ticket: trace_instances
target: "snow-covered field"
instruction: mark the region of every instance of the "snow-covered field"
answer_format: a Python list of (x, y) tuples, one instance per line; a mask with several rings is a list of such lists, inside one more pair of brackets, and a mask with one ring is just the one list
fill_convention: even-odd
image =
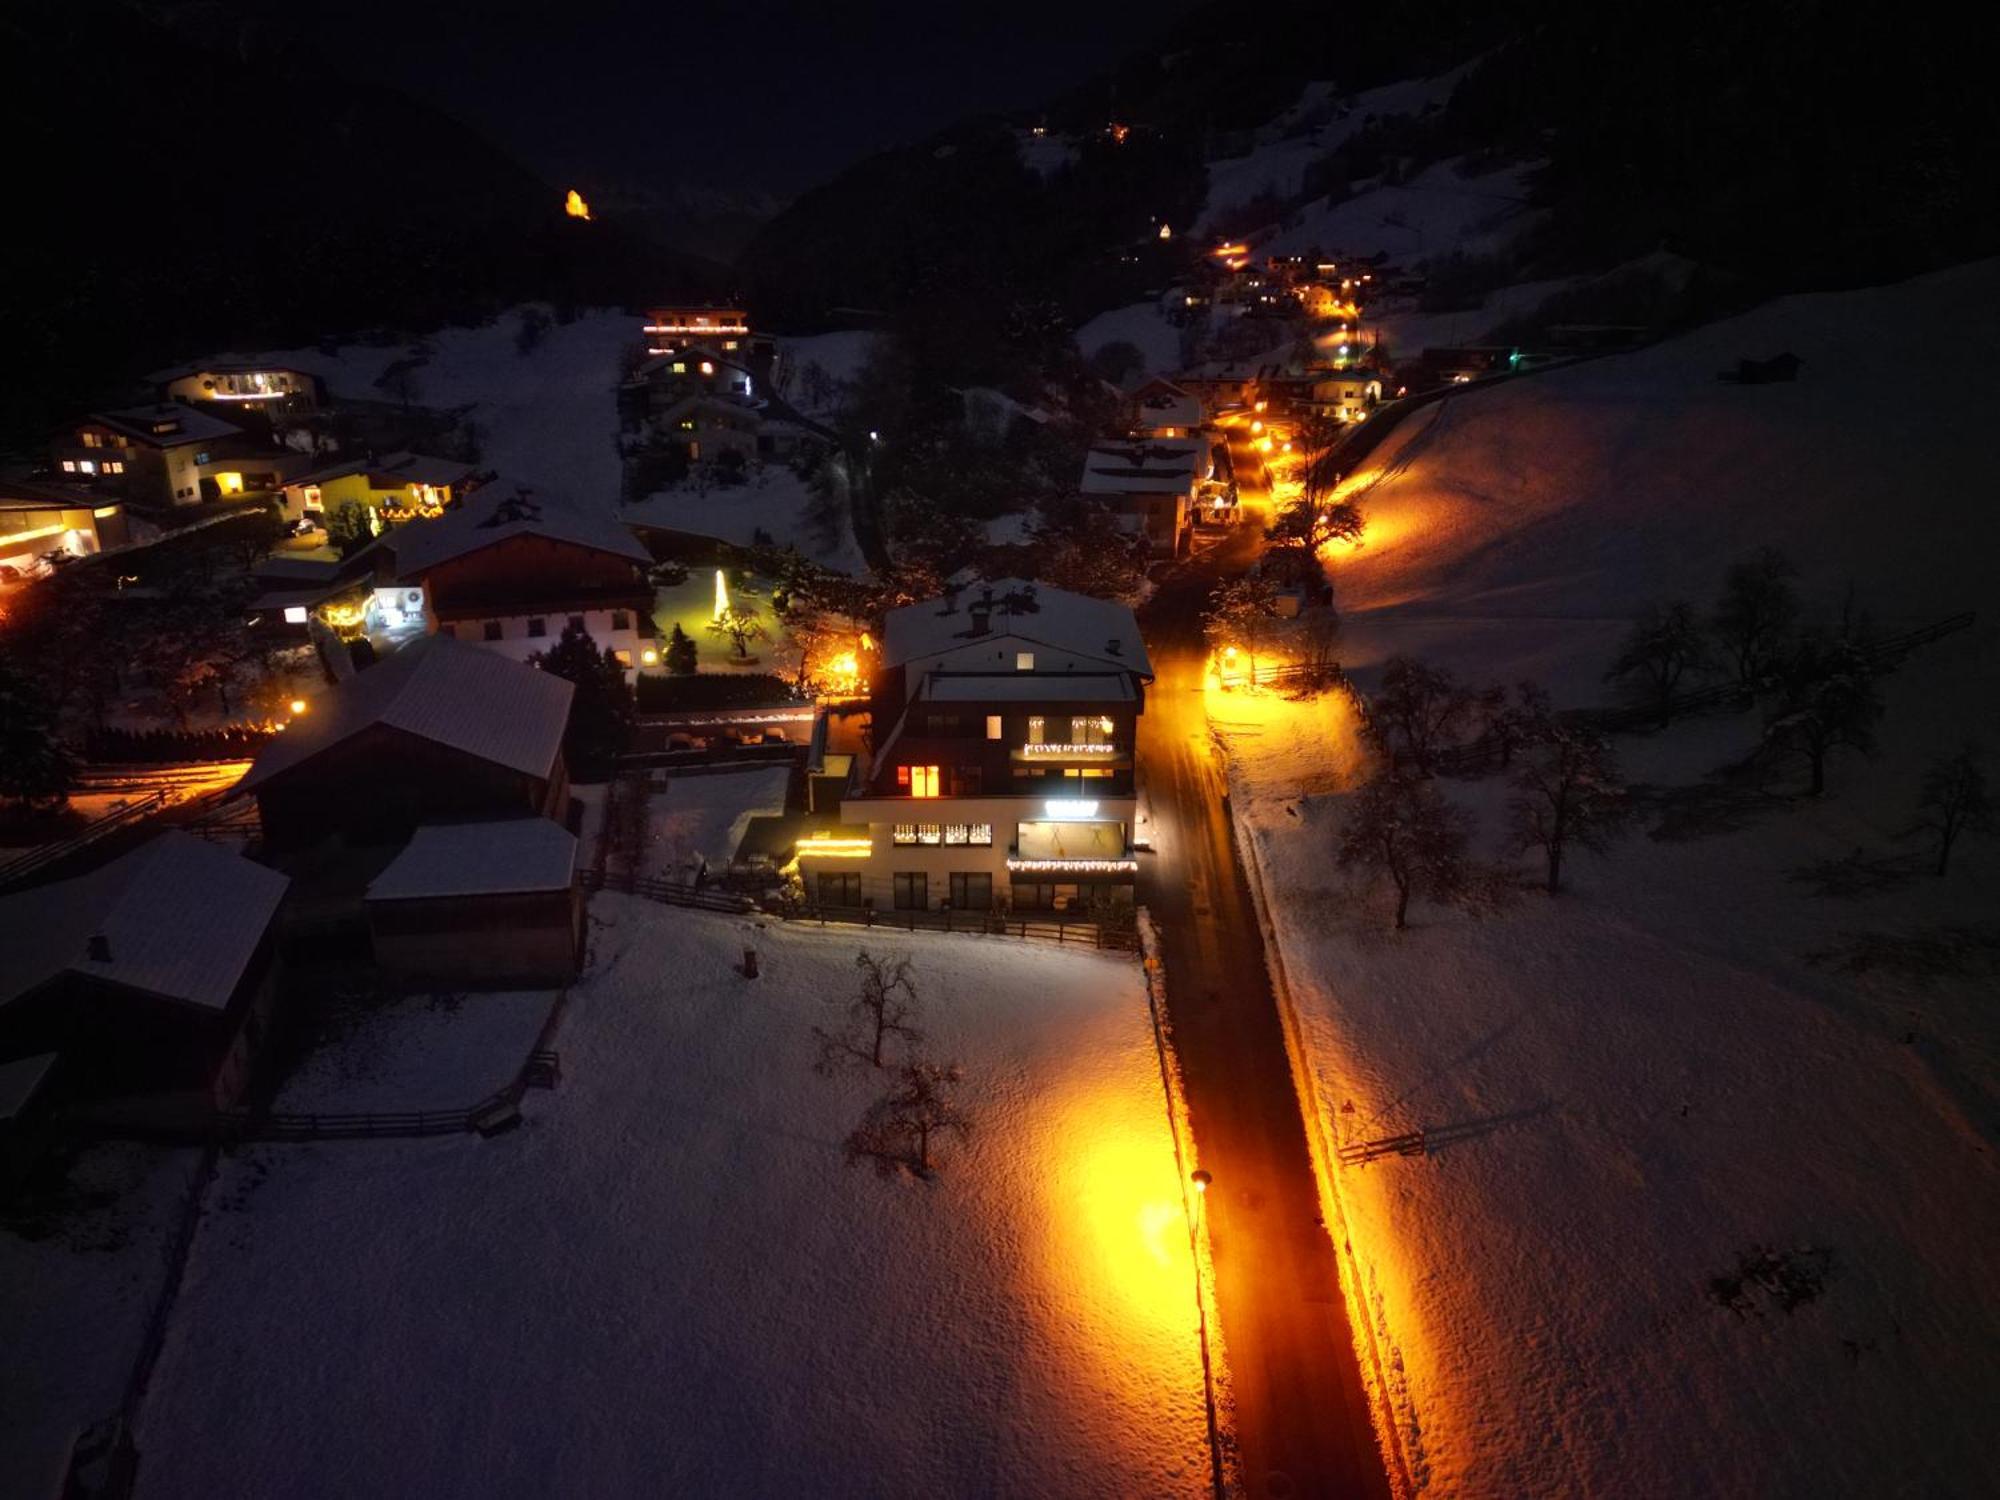
[[(1539, 674), (1565, 703), (1604, 701), (1598, 672), (1627, 619), (1645, 598), (1684, 593), (1706, 605), (1728, 561), (1769, 542), (1798, 560), (1809, 597), (1830, 606), (1851, 576), (1885, 631), (1974, 607), (1990, 622), (1919, 651), (1886, 681), (1880, 756), (1837, 760), (1827, 800), (1669, 796), (1607, 860), (1579, 859), (1560, 898), (1531, 891), (1485, 921), (1423, 907), (1400, 939), (1330, 858), (1359, 747), (1341, 702), (1215, 695), (1211, 710), (1232, 751), (1233, 804), (1267, 886), (1329, 1143), (1429, 1130), (1433, 1151), (1340, 1170), (1340, 1189), (1411, 1472), (1427, 1495), (1967, 1495), (1990, 1492), (2000, 1229), (1992, 946), (1956, 966), (1935, 954), (2000, 911), (2000, 848), (1967, 844), (1946, 881), (1920, 875), (1839, 897), (1805, 873), (1828, 862), (1900, 852), (1923, 766), (1970, 738), (1999, 741), (1983, 376), (1957, 328), (2000, 289), (1991, 263), (1884, 290), (1788, 300), (1657, 348), (1464, 396), (1390, 448), (1361, 484), (1371, 540), (1331, 564), (1360, 675), (1395, 650), (1437, 657), (1481, 683)], [(1747, 751), (1758, 723), (1749, 713), (1694, 721), (1617, 746), (1630, 781), (1682, 789)], [(1806, 359), (1796, 386), (1720, 385), (1715, 370), (1784, 348)], [(1507, 786), (1499, 777), (1446, 785), (1481, 820), (1483, 853), (1495, 860)], [(1855, 387), (1862, 369), (1901, 372), (1879, 397)]]
[(1113, 342), (1126, 342), (1138, 349), (1144, 360), (1144, 375), (1161, 375), (1178, 370), (1183, 366), (1182, 349), (1183, 331), (1170, 323), (1155, 302), (1144, 302), (1100, 314), (1079, 327), (1076, 333), (1077, 346), (1087, 359)]
[(1414, 264), (1454, 251), (1475, 252), (1488, 249), (1521, 229), (1528, 214), (1527, 181), (1533, 166), (1512, 166), (1480, 176), (1462, 177), (1455, 161), (1431, 164), (1406, 184), (1373, 186), (1335, 204), (1319, 198), (1287, 218), (1284, 229), (1257, 244), (1258, 253), (1277, 256), (1318, 251), (1359, 257), (1386, 251), (1397, 263)]
[[(574, 991), (561, 1035), (563, 1087), (528, 1098), (524, 1127), (504, 1137), (247, 1149), (226, 1164), (187, 1278), (140, 1433), (142, 1496), (279, 1495), (1196, 1495), (1207, 1476), (1193, 1288), (1173, 1157), (1138, 969), (1126, 961), (992, 940), (771, 928), (605, 894), (593, 899), (594, 968)], [(811, 1026), (832, 1023), (864, 943), (914, 955), (934, 1055), (961, 1061), (976, 1128), (928, 1184), (842, 1165), (838, 1144), (873, 1092), (866, 1080), (813, 1077)], [(762, 977), (744, 981), (733, 968), (746, 944), (760, 950)]]
[[(416, 404), (437, 409), (468, 407), (481, 432), (483, 463), (500, 471), (546, 484), (588, 504), (616, 505), (620, 490), (615, 396), (622, 352), (639, 338), (637, 319), (617, 310), (599, 309), (584, 312), (566, 326), (551, 322), (538, 346), (523, 356), (515, 347), (522, 313), (516, 309), (481, 327), (444, 329), (420, 341), (429, 355), (414, 373)], [(333, 396), (380, 401), (386, 399), (375, 383), (389, 366), (412, 352), (410, 345), (347, 346), (329, 357), (314, 346), (253, 356), (319, 374)]]
[(274, 1103), (276, 1110), (291, 1112), (388, 1112), (465, 1109), (513, 1081), (523, 1065), (555, 1001), (550, 991), (515, 991), (452, 995), (409, 995), (357, 1006), (336, 1035), (324, 1038), (285, 1082)]
[(865, 572), (865, 563), (843, 513), (837, 535), (830, 539), (818, 532), (805, 513), (814, 498), (809, 485), (784, 464), (770, 463), (753, 468), (744, 484), (731, 486), (707, 485), (692, 481), (618, 510), (619, 518), (631, 524), (650, 525), (748, 546), (762, 540), (797, 546), (804, 555), (823, 566), (849, 574)]
[(59, 1496), (71, 1443), (80, 1430), (116, 1413), (136, 1357), (198, 1160), (198, 1151), (105, 1142), (80, 1152), (58, 1202), (13, 1201), (0, 1216), (0, 1495), (28, 1497)]
[(728, 865), (754, 816), (783, 814), (792, 771), (788, 765), (733, 772), (706, 774), (665, 773), (666, 787), (653, 790), (648, 802), (648, 827), (642, 874), (667, 879), (688, 879), (702, 865), (718, 871)]

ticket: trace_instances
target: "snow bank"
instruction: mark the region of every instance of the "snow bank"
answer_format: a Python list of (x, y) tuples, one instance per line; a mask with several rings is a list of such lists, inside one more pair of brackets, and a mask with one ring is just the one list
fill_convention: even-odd
[(648, 829), (642, 874), (671, 879), (691, 878), (693, 870), (703, 865), (718, 870), (729, 865), (753, 817), (783, 814), (792, 773), (788, 765), (722, 774), (666, 774), (666, 787), (653, 791), (648, 804)]
[[(563, 1087), (529, 1097), (524, 1127), (502, 1138), (250, 1148), (225, 1165), (215, 1213), (196, 1247), (141, 1432), (141, 1495), (807, 1494), (1198, 1495), (1208, 1478), (1188, 1244), (1140, 975), (1129, 961), (995, 940), (773, 928), (603, 894), (592, 901), (596, 965), (573, 994), (562, 1034)], [(962, 1061), (977, 1129), (929, 1185), (842, 1166), (838, 1143), (872, 1093), (865, 1081), (813, 1077), (811, 1025), (831, 1023), (862, 944), (915, 956), (935, 1053)], [(732, 967), (746, 943), (760, 950), (763, 977), (745, 982)]]
[(1476, 177), (1461, 177), (1456, 160), (1434, 163), (1405, 184), (1375, 186), (1335, 204), (1321, 197), (1287, 218), (1281, 231), (1256, 245), (1259, 253), (1277, 256), (1317, 251), (1357, 256), (1386, 252), (1399, 263), (1414, 264), (1456, 251), (1469, 253), (1490, 249), (1524, 227), (1528, 214), (1527, 181), (1538, 164), (1516, 165)]
[(829, 544), (804, 514), (815, 498), (809, 486), (795, 471), (781, 464), (764, 464), (753, 469), (744, 485), (707, 487), (693, 482), (654, 494), (647, 500), (621, 508), (618, 516), (630, 524), (655, 526), (752, 546), (760, 532), (781, 546), (791, 544), (819, 564), (846, 573), (862, 573), (866, 566), (843, 512), (839, 535)]
[(1182, 368), (1182, 330), (1174, 326), (1153, 302), (1145, 302), (1099, 314), (1079, 327), (1075, 336), (1080, 351), (1087, 359), (1113, 342), (1126, 342), (1136, 347), (1144, 358), (1143, 375), (1169, 374)]
[(412, 995), (380, 1001), (357, 1011), (320, 1043), (285, 1082), (273, 1107), (286, 1112), (387, 1112), (465, 1109), (514, 1080), (531, 1050), (556, 998), (550, 990), (449, 995)]

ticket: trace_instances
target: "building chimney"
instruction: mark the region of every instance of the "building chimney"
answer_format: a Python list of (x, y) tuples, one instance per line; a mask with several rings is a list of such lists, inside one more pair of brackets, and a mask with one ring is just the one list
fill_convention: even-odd
[(109, 963), (113, 959), (108, 938), (104, 933), (91, 934), (87, 941), (87, 956), (92, 962)]
[(983, 602), (970, 607), (971, 624), (970, 635), (977, 637), (989, 633), (990, 625), (990, 608)]

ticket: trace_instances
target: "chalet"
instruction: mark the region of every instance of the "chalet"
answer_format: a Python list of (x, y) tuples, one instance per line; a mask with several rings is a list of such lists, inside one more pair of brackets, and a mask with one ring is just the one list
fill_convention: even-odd
[(440, 636), (414, 642), (315, 700), (314, 709), (265, 746), (238, 787), (258, 800), (265, 850), (283, 854), (337, 837), (352, 845), (399, 844), (424, 822), (565, 814), (569, 785), (561, 746), (574, 687), (569, 682), (483, 649)]
[(322, 393), (319, 377), (298, 369), (264, 363), (218, 362), (161, 373), (156, 378), (161, 400), (198, 404), (214, 403), (229, 409), (272, 415), (310, 412), (320, 405)]
[(654, 595), (647, 573), (652, 558), (628, 528), (607, 516), (587, 511), (554, 494), (510, 478), (495, 477), (437, 518), (409, 522), (382, 535), (369, 550), (375, 580), (364, 623), (371, 632), (394, 639), (420, 630), (456, 637), (522, 661), (552, 646), (570, 623), (580, 624), (601, 649), (610, 649), (631, 673), (657, 660), (657, 631), (651, 616)]
[(1261, 373), (1260, 384), (1269, 399), (1296, 415), (1316, 415), (1352, 422), (1360, 420), (1381, 401), (1382, 377), (1372, 369), (1315, 366), (1303, 369), (1289, 369), (1273, 366)]
[(70, 557), (88, 556), (127, 540), (123, 506), (114, 500), (108, 503), (80, 488), (0, 480), (0, 589), (45, 571), (47, 554), (60, 553)]
[(1214, 473), (1208, 443), (1197, 439), (1153, 441), (1100, 440), (1089, 449), (1078, 490), (1084, 498), (1107, 505), (1125, 532), (1144, 536), (1155, 556), (1174, 557), (1184, 553), (1190, 533), (1193, 508), (1202, 484)]
[(870, 701), (875, 751), (859, 791), (839, 801), (839, 822), (826, 819), (795, 846), (808, 899), (832, 905), (904, 909), (1070, 911), (1103, 900), (1129, 904), (1136, 871), (1134, 732), (1152, 670), (1132, 611), (1121, 605), (1013, 578), (889, 612)]
[(1154, 378), (1139, 386), (1131, 395), (1131, 429), (1134, 436), (1150, 440), (1193, 438), (1206, 421), (1201, 399), (1180, 386), (1162, 378)]
[(406, 847), (368, 885), (364, 903), (376, 963), (387, 973), (411, 983), (444, 983), (459, 987), (522, 987), (565, 984), (577, 976), (582, 952), (583, 908), (575, 877), (577, 840), (567, 829), (546, 817), (419, 826)]
[(691, 395), (749, 400), (757, 394), (758, 382), (741, 353), (725, 353), (704, 345), (695, 345), (650, 358), (639, 365), (625, 383), (627, 411), (640, 419), (653, 419)]
[(700, 345), (757, 373), (768, 374), (776, 354), (776, 340), (752, 330), (747, 310), (737, 307), (703, 305), (658, 307), (648, 310), (643, 325), (648, 356), (675, 356), (678, 352)]
[(62, 480), (87, 486), (95, 493), (161, 509), (199, 504), (203, 499), (203, 469), (212, 467), (225, 441), (242, 439), (241, 429), (220, 417), (177, 401), (93, 414), (64, 428), (52, 442), (51, 459)]
[(85, 1098), (170, 1094), (205, 1106), (225, 1104), (239, 1096), (270, 1022), (275, 919), (288, 886), (287, 877), (179, 830), (172, 830), (86, 875), (0, 898), (0, 927), (9, 937), (0, 948), (0, 1063), (53, 1053), (61, 1056), (64, 1091)]
[(391, 520), (436, 513), (472, 488), (480, 473), (475, 465), (406, 451), (353, 459), (312, 470), (289, 479), (282, 487), (284, 510), (287, 518), (321, 521), (345, 502), (356, 502)]
[(659, 413), (653, 420), (653, 430), (661, 439), (682, 451), (690, 462), (715, 462), (727, 454), (735, 454), (746, 464), (759, 456), (765, 429), (765, 418), (755, 404), (734, 399), (696, 394), (685, 397)]
[(1235, 361), (1209, 361), (1184, 371), (1174, 377), (1174, 385), (1203, 401), (1207, 410), (1211, 412), (1227, 408), (1249, 406), (1257, 397), (1258, 371), (1255, 366)]

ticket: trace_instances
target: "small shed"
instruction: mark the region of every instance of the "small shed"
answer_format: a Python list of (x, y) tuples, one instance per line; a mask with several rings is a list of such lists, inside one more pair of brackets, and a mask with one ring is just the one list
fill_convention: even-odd
[(365, 907), (377, 964), (388, 974), (406, 981), (476, 989), (568, 983), (578, 972), (582, 948), (582, 904), (575, 880), (577, 840), (564, 827), (544, 817), (528, 817), (494, 821), (419, 826), (408, 845), (367, 887)]

